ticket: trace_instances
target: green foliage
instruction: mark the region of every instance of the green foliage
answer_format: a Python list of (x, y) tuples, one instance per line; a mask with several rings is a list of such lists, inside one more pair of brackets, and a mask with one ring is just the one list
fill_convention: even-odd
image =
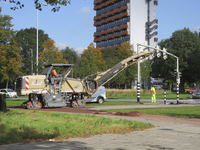
[[(130, 85), (134, 80), (135, 82), (135, 78), (137, 73), (137, 66), (138, 65), (134, 64), (124, 70), (115, 77), (114, 80), (117, 80), (118, 83), (127, 85), (131, 86)], [(117, 62), (119, 62), (129, 57), (135, 53), (133, 47), (134, 46), (129, 43), (131, 42), (126, 42), (121, 45), (121, 46), (117, 51)]]
[[(32, 28), (28, 29), (21, 29), (21, 30), (17, 32), (15, 39), (19, 45), (20, 49), (21, 49), (21, 53), (20, 54), (22, 58), (22, 66), (21, 71), (23, 74), (21, 75), (33, 74), (31, 73), (36, 73), (36, 63), (35, 65), (36, 59), (36, 50), (37, 52), (36, 41), (37, 37), (36, 33), (36, 29), (35, 28)], [(41, 52), (45, 49), (41, 46), (47, 41), (48, 38), (49, 40), (48, 34), (45, 34), (43, 30), (38, 30), (38, 57), (40, 56), (40, 52)], [(30, 68), (34, 67), (33, 68), (33, 69)]]
[(42, 71), (42, 67), (45, 65), (56, 63), (61, 64), (67, 64), (68, 62), (67, 60), (63, 59), (63, 55), (62, 54), (55, 45), (55, 42), (53, 40), (49, 39), (47, 39), (47, 41), (42, 45), (44, 49), (44, 51), (40, 52), (40, 55), (38, 59), (39, 61), (39, 73), (43, 72)]
[[(55, 12), (59, 11), (60, 7), (58, 6), (67, 6), (65, 5), (70, 4), (71, 0), (45, 0), (46, 4), (48, 4), (52, 6), (53, 6), (52, 11)], [(21, 9), (26, 5), (20, 2), (22, 0), (2, 0), (6, 2), (7, 1), (11, 2), (9, 3), (13, 3), (16, 5), (10, 8), (13, 10), (15, 10), (20, 8)], [(38, 0), (34, 0), (33, 3), (34, 1), (35, 8), (41, 11), (42, 10), (42, 6), (40, 1)]]
[(99, 48), (95, 48), (93, 43), (92, 43), (87, 47), (88, 48), (84, 50), (81, 55), (81, 64), (79, 70), (80, 71), (78, 75), (80, 76), (78, 77), (83, 77), (93, 74), (97, 72), (102, 72), (105, 67), (105, 62), (102, 57), (101, 52)]
[(145, 83), (146, 79), (148, 79), (150, 75), (150, 73), (152, 70), (151, 65), (149, 61), (146, 60), (141, 63), (140, 64), (141, 68), (141, 72), (140, 75), (141, 73), (141, 78), (144, 84), (144, 88), (145, 87)]
[(13, 82), (15, 79), (16, 74), (19, 74), (20, 72), (19, 70), (21, 66), (21, 61), (20, 50), (17, 43), (14, 39), (15, 35), (15, 31), (12, 29), (10, 28), (14, 25), (11, 24), (12, 17), (11, 17), (7, 15), (0, 15), (0, 55), (0, 82), (2, 82), (7, 81), (6, 87), (8, 87), (8, 81), (9, 81)]
[[(184, 88), (184, 83), (186, 82), (190, 83), (194, 82), (198, 82), (200, 78), (200, 69), (198, 68), (200, 61), (199, 59), (200, 55), (200, 38), (197, 32), (192, 33), (189, 29), (185, 28), (182, 30), (180, 30), (173, 32), (171, 38), (164, 40), (163, 40), (158, 44), (162, 47), (161, 48), (165, 47), (168, 51), (178, 57), (179, 57), (179, 64), (180, 72), (182, 72), (181, 83), (181, 88), (180, 88), (183, 92)], [(177, 67), (176, 59), (174, 57), (168, 56), (167, 60), (163, 60), (163, 58), (159, 58), (155, 57), (154, 59), (154, 63), (153, 63), (152, 68), (154, 75), (152, 76), (156, 77), (160, 76), (158, 77), (164, 78), (165, 81), (171, 82), (175, 82), (174, 71)]]
[(70, 64), (74, 64), (73, 78), (74, 76), (75, 78), (78, 77), (79, 69), (78, 69), (81, 63), (81, 58), (73, 48), (66, 47), (66, 48), (61, 50), (63, 57), (63, 59), (67, 60), (69, 63)]

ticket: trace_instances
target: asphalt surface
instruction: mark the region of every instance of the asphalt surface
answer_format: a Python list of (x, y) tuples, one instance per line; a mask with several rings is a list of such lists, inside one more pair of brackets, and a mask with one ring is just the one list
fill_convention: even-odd
[[(148, 129), (141, 131), (137, 131), (125, 134), (108, 134), (98, 135), (88, 138), (74, 138), (64, 139), (61, 141), (33, 142), (35, 143), (19, 143), (4, 145), (0, 145), (0, 150), (28, 150), (26, 149), (43, 150), (47, 149), (50, 150), (78, 150), (82, 149), (95, 150), (104, 150), (108, 149), (113, 150), (157, 150), (161, 149), (174, 150), (195, 150), (199, 149), (200, 145), (200, 125), (195, 125), (184, 123), (178, 123), (167, 121), (153, 120), (133, 117), (113, 116), (103, 116), (105, 117), (109, 117), (126, 119), (140, 121), (153, 124), (155, 128)], [(142, 105), (139, 107), (157, 107), (159, 104), (151, 105)], [(163, 105), (163, 107), (178, 107), (183, 105)], [(111, 107), (110, 105), (105, 108)], [(121, 105), (120, 108), (124, 108)], [(119, 107), (118, 105), (114, 107)], [(123, 106), (126, 107), (128, 106)]]

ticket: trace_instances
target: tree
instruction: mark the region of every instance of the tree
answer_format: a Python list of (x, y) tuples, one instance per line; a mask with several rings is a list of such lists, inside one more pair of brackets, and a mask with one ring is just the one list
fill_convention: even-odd
[(9, 81), (13, 82), (15, 79), (16, 74), (19, 74), (20, 72), (19, 70), (21, 66), (21, 61), (20, 50), (18, 46), (18, 45), (13, 38), (15, 35), (15, 31), (12, 29), (10, 28), (14, 25), (11, 24), (12, 17), (11, 17), (7, 15), (0, 15), (0, 61), (0, 76), (1, 82), (7, 81), (6, 86), (7, 89), (8, 87), (8, 83)]
[[(179, 30), (174, 32), (170, 38), (165, 40), (163, 40), (158, 44), (162, 47), (161, 48), (165, 47), (171, 53), (178, 57), (179, 57), (179, 69), (182, 74), (180, 88), (181, 91), (184, 91), (184, 83), (186, 82), (190, 83), (194, 82), (198, 82), (200, 78), (200, 71), (199, 66), (198, 68), (200, 62), (199, 58), (200, 54), (200, 38), (197, 32), (192, 32), (187, 28), (182, 29), (184, 30)], [(163, 60), (163, 58), (159, 58), (155, 57), (154, 62), (152, 67), (153, 71), (156, 75), (160, 74), (161, 77), (165, 79), (165, 81), (175, 81), (174, 73), (174, 69), (176, 69), (176, 59), (173, 57), (169, 56), (166, 60)]]
[[(127, 68), (119, 74), (116, 76), (118, 83), (123, 84), (125, 84), (125, 89), (127, 85), (131, 85), (133, 81), (135, 81), (137, 65), (135, 64), (134, 64), (132, 65), (131, 66)], [(133, 47), (134, 46), (129, 43), (131, 42), (124, 42), (118, 50), (117, 52), (118, 60), (117, 62), (119, 62), (131, 56), (135, 53)]]
[(79, 67), (81, 62), (81, 58), (73, 48), (66, 47), (65, 49), (61, 50), (64, 60), (65, 58), (69, 63), (70, 64), (74, 64), (73, 75), (74, 77), (78, 77)]
[(101, 51), (103, 59), (105, 60), (105, 70), (106, 70), (113, 67), (113, 66), (117, 64), (118, 60), (117, 51), (117, 49), (113, 48), (109, 48), (105, 49)]
[(39, 70), (40, 74), (42, 71), (42, 67), (45, 65), (56, 63), (68, 64), (68, 61), (64, 59), (63, 60), (63, 56), (61, 52), (61, 50), (60, 52), (56, 46), (55, 47), (55, 42), (53, 40), (49, 39), (46, 41), (47, 42), (42, 45), (44, 49), (44, 51), (40, 52), (40, 55), (38, 59), (39, 61)]
[[(108, 48), (101, 51), (102, 52), (102, 56), (105, 61), (105, 66), (104, 71), (106, 71), (106, 70), (111, 68), (115, 65), (116, 65), (118, 61), (117, 50), (118, 49), (112, 48)], [(107, 83), (108, 85), (108, 87), (109, 89), (111, 84), (116, 82), (115, 79), (116, 78), (112, 79)]]
[[(47, 3), (46, 4), (52, 5), (50, 6), (53, 6), (52, 11), (54, 12), (59, 11), (60, 7), (58, 6), (67, 6), (65, 5), (70, 4), (71, 0), (43, 0)], [(14, 10), (15, 10), (19, 8), (22, 9), (25, 5), (20, 2), (20, 0), (2, 0), (6, 2), (7, 1), (11, 2), (9, 3), (13, 3), (16, 5), (13, 7), (10, 8)], [(39, 0), (34, 0), (34, 4), (36, 9), (41, 10), (42, 10), (41, 3), (40, 4)]]
[(147, 61), (142, 61), (144, 62), (140, 63), (141, 69), (141, 78), (144, 84), (144, 89), (145, 87), (145, 83), (146, 79), (148, 79), (150, 75), (150, 73), (152, 70), (150, 62), (146, 60)]
[(81, 55), (81, 65), (79, 76), (82, 77), (93, 74), (97, 72), (99, 72), (103, 71), (105, 63), (105, 62), (102, 57), (101, 53), (100, 48), (96, 48), (94, 47), (94, 43), (91, 43), (87, 48), (86, 50), (85, 48)]
[[(35, 28), (31, 28), (29, 29), (21, 29), (21, 30), (17, 32), (15, 39), (19, 45), (21, 51), (20, 55), (22, 56), (22, 66), (21, 71), (22, 71), (24, 75), (36, 73), (36, 49), (37, 51), (36, 44), (36, 30)], [(43, 30), (38, 30), (38, 52), (39, 56), (41, 51), (42, 52), (44, 49), (42, 45), (43, 44), (46, 42), (49, 37), (48, 38), (48, 34), (45, 34)]]

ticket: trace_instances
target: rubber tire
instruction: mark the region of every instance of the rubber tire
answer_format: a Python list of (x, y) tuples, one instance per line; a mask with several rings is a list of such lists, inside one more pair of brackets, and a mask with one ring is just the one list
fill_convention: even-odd
[(25, 109), (26, 107), (26, 102), (22, 103), (21, 107)]
[(97, 101), (99, 104), (103, 104), (104, 103), (104, 99), (100, 97), (99, 97)]
[(27, 109), (30, 109), (31, 107), (28, 103), (26, 106)]

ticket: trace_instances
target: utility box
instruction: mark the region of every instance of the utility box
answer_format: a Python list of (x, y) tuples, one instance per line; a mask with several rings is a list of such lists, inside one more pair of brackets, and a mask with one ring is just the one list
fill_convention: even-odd
[(0, 111), (5, 111), (6, 109), (6, 94), (0, 94)]

